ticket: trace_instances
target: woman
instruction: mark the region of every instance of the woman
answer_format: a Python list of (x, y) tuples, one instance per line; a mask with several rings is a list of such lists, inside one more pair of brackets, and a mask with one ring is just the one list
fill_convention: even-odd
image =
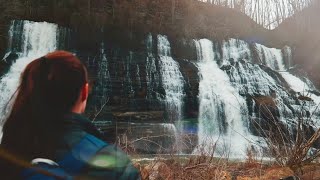
[[(63, 169), (68, 174), (86, 179), (138, 179), (139, 175), (126, 155), (113, 146), (106, 144), (99, 139), (100, 134), (86, 118), (80, 115), (85, 111), (88, 94), (88, 76), (85, 66), (73, 54), (63, 51), (56, 51), (33, 61), (28, 65), (22, 74), (21, 80), (11, 112), (6, 121), (3, 128), (3, 136), (1, 146), (1, 155), (2, 159), (0, 175), (1, 179), (26, 179), (33, 176), (38, 172), (20, 173), (26, 171), (27, 162), (32, 162), (36, 164), (56, 165)], [(71, 160), (67, 164), (63, 164), (66, 159)], [(78, 168), (76, 171), (74, 167)]]

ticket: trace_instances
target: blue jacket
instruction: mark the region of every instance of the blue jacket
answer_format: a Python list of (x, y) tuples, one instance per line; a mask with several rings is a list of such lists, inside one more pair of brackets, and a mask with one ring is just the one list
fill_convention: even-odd
[[(64, 127), (65, 127), (61, 141), (56, 151), (56, 158), (51, 160), (59, 163), (67, 157), (75, 159), (68, 162), (76, 162), (73, 164), (67, 165), (68, 169), (61, 170), (61, 168), (47, 168), (52, 173), (57, 175), (66, 173), (77, 179), (87, 179), (91, 180), (102, 179), (114, 180), (112, 179), (127, 180), (132, 180), (141, 179), (138, 171), (132, 164), (127, 155), (115, 146), (114, 145), (106, 144), (100, 140), (101, 136), (100, 134), (89, 120), (78, 114), (72, 113), (64, 117)], [(31, 180), (38, 179), (44, 176), (38, 173), (34, 173), (34, 171), (26, 170), (24, 174), (25, 179)], [(94, 148), (100, 145), (99, 149), (91, 151), (96, 153), (85, 158), (90, 153), (90, 147)], [(82, 163), (76, 172), (77, 173), (72, 173), (72, 168), (76, 168)], [(80, 154), (79, 149), (83, 150)], [(84, 145), (87, 147), (78, 147)], [(85, 144), (81, 142), (86, 141)], [(79, 161), (76, 159), (82, 159)]]

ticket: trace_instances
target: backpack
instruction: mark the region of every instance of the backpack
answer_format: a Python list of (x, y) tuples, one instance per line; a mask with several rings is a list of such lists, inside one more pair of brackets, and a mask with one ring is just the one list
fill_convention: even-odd
[(59, 179), (68, 180), (73, 180), (75, 176), (79, 175), (82, 169), (86, 166), (88, 161), (94, 157), (98, 151), (107, 146), (108, 144), (97, 138), (87, 133), (82, 140), (72, 148), (71, 152), (67, 153), (63, 158), (56, 163), (50, 161), (54, 163), (39, 162), (35, 165), (30, 168), (26, 169), (22, 172), (22, 179), (27, 180), (55, 180)]

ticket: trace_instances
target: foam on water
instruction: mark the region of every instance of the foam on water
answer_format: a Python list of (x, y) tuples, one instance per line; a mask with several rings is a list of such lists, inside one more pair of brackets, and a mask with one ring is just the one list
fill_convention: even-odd
[(212, 153), (213, 150), (216, 155), (224, 157), (244, 157), (245, 154), (250, 141), (250, 135), (247, 130), (247, 126), (245, 122), (248, 118), (248, 112), (245, 100), (239, 94), (235, 88), (231, 85), (230, 80), (227, 74), (219, 68), (214, 58), (213, 43), (206, 39), (194, 40), (197, 49), (199, 74), (200, 75), (199, 94), (199, 126), (198, 137), (199, 145), (195, 152), (196, 153), (200, 153), (204, 152), (208, 154)]
[(244, 41), (236, 39), (230, 39), (226, 41), (223, 41), (222, 48), (223, 60), (227, 60), (228, 62), (231, 58), (235, 61), (245, 59), (249, 61), (251, 61), (251, 51), (249, 45), (249, 44)]

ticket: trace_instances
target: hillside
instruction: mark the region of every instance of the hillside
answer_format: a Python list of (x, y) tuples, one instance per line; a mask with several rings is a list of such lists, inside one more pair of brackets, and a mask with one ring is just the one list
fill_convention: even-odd
[[(302, 66), (303, 71), (306, 71), (319, 88), (320, 84), (320, 79), (317, 74), (317, 70), (320, 66), (320, 51), (316, 51), (320, 46), (320, 36), (318, 36), (320, 25), (318, 19), (320, 6), (319, 2), (315, 2), (312, 6), (284, 21), (279, 27), (272, 31), (267, 30), (257, 24), (247, 16), (242, 13), (235, 10), (206, 3), (193, 0), (156, 0), (152, 1), (144, 0), (126, 0), (122, 1), (100, 0), (61, 0), (49, 1), (33, 0), (29, 1), (23, 0), (14, 0), (10, 1), (0, 0), (0, 54), (3, 58), (6, 49), (9, 26), (11, 20), (18, 19), (26, 19), (36, 21), (44, 21), (51, 22), (68, 27), (79, 34), (76, 46), (78, 50), (88, 51), (98, 49), (97, 39), (104, 38), (118, 47), (141, 50), (141, 43), (146, 34), (150, 32), (156, 34), (166, 34), (176, 44), (172, 44), (174, 50), (173, 55), (175, 57), (186, 58), (192, 56), (186, 52), (180, 51), (179, 45), (183, 39), (196, 38), (206, 38), (220, 40), (230, 37), (242, 39), (261, 43), (269, 46), (281, 48), (285, 45), (289, 45), (293, 47), (293, 57), (294, 63)], [(103, 33), (99, 32), (103, 29)]]
[(157, 0), (153, 1), (143, 0), (126, 0), (122, 1), (100, 0), (80, 0), (76, 1), (72, 0), (60, 0), (52, 1), (30, 0), (32, 1), (18, 0), (8, 1), (0, 0), (0, 19), (2, 23), (0, 27), (0, 52), (4, 52), (9, 20), (18, 19), (26, 19), (36, 21), (46, 21), (69, 27), (84, 33), (83, 40), (84, 48), (89, 48), (88, 44), (92, 37), (84, 35), (89, 33), (94, 34), (104, 28), (106, 36), (110, 37), (117, 43), (123, 42), (124, 45), (137, 48), (137, 44), (128, 44), (126, 40), (135, 38), (139, 41), (139, 34), (145, 34), (150, 32), (167, 34), (171, 38), (178, 38), (185, 37), (200, 38), (205, 37), (215, 39), (222, 39), (228, 37), (232, 37), (244, 39), (264, 41), (266, 36), (267, 31), (245, 15), (234, 10), (205, 3), (193, 0)]
[(318, 18), (320, 14), (320, 1), (315, 1), (312, 5), (301, 12), (294, 15), (293, 17), (289, 18), (285, 21), (277, 28), (272, 32), (272, 41), (275, 46), (282, 46), (286, 44), (293, 47), (293, 59), (294, 63), (301, 67), (304, 72), (307, 72), (310, 77), (317, 86), (320, 87), (320, 79), (319, 75), (320, 61), (320, 38), (319, 34), (320, 30), (320, 22)]

